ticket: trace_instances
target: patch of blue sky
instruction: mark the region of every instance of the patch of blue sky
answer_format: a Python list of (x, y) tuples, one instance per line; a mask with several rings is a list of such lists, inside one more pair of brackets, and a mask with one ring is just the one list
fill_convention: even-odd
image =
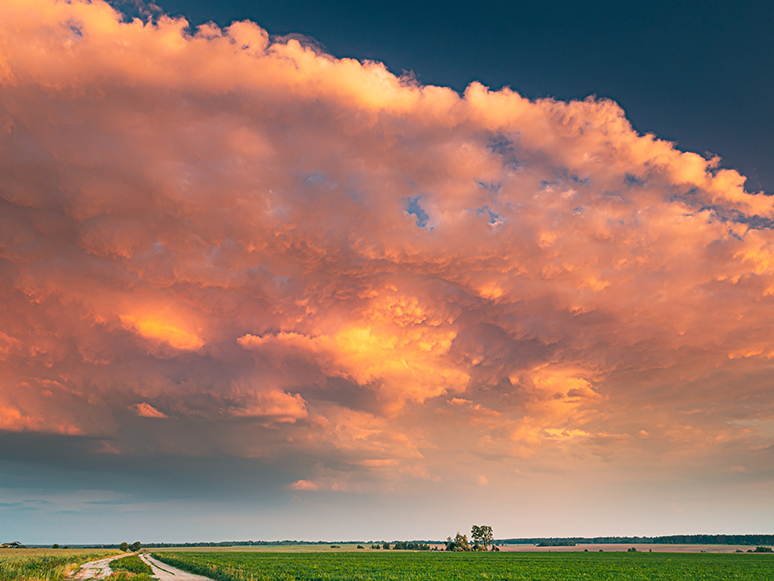
[(69, 20), (62, 24), (61, 25), (72, 33), (71, 40), (80, 40), (83, 36), (82, 28), (83, 24), (73, 19), (69, 19)]
[(489, 217), (488, 222), (491, 226), (495, 226), (503, 223), (503, 221), (500, 216), (500, 215), (495, 212), (487, 205), (483, 206), (483, 207), (475, 209), (476, 215), (481, 216), (485, 215)]
[(630, 173), (626, 173), (624, 179), (625, 184), (630, 187), (637, 186), (641, 187), (645, 185), (645, 180), (638, 177)]
[(502, 187), (502, 183), (498, 182), (488, 182), (477, 180), (476, 182), (479, 187), (488, 191), (490, 195), (494, 197), (498, 194)]
[(552, 180), (541, 180), (540, 185), (541, 189), (548, 189), (556, 186), (560, 186), (567, 181), (584, 187), (588, 187), (592, 184), (589, 178), (582, 178), (577, 175), (569, 173), (566, 169), (556, 171), (556, 178)]
[(424, 228), (428, 225), (429, 218), (428, 214), (420, 204), (421, 196), (404, 198), (407, 204), (405, 210), (408, 214), (413, 215), (417, 218), (416, 222), (416, 226), (420, 228)]
[(490, 137), (487, 148), (494, 153), (500, 156), (503, 167), (519, 170), (525, 163), (517, 157), (515, 143), (510, 139), (501, 134), (497, 134)]
[(569, 174), (569, 180), (573, 181), (573, 182), (583, 186), (589, 186), (590, 184), (590, 179), (588, 178), (581, 178), (575, 174), (571, 174), (570, 176)]

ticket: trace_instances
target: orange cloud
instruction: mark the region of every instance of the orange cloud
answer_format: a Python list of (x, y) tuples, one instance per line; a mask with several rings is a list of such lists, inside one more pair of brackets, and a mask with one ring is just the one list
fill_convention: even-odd
[(318, 486), (314, 483), (310, 481), (306, 480), (299, 480), (289, 486), (292, 490), (313, 491), (317, 490)]
[[(206, 440), (213, 453), (280, 457), (286, 452), (335, 459), (342, 472), (299, 481), (327, 490), (373, 486), (397, 487), (400, 479), (451, 478), (460, 465), (468, 484), (486, 472), (494, 485), (506, 470), (567, 466), (567, 458), (682, 465), (690, 450), (721, 466), (742, 465), (754, 472), (754, 451), (772, 444), (771, 435), (741, 422), (774, 419), (768, 383), (774, 315), (774, 198), (745, 190), (741, 174), (655, 136), (637, 134), (616, 102), (592, 98), (581, 101), (530, 100), (507, 88), (495, 92), (474, 81), (464, 92), (407, 82), (379, 64), (321, 54), (293, 40), (281, 43), (250, 21), (191, 29), (185, 20), (161, 16), (155, 22), (127, 21), (104, 1), (7, 0), (0, 5), (0, 198), (0, 297), (0, 429), (79, 433), (106, 438), (128, 434), (119, 424), (162, 415), (148, 400), (175, 417), (175, 422), (151, 422), (175, 451), (192, 445), (178, 425), (229, 425)], [(699, 410), (685, 427), (685, 410)], [(502, 468), (480, 465), (501, 458)]]
[(135, 414), (141, 417), (152, 418), (168, 418), (165, 414), (159, 411), (149, 404), (145, 402), (135, 404), (129, 407)]
[(196, 350), (200, 348), (204, 345), (204, 341), (198, 336), (166, 323), (147, 318), (140, 319), (130, 316), (121, 316), (120, 318), (125, 328), (130, 329), (146, 339), (150, 339), (165, 343), (174, 348), (180, 350)]
[(350, 377), (359, 384), (381, 382), (390, 396), (398, 399), (399, 403), (406, 399), (422, 402), (429, 397), (437, 396), (448, 389), (464, 390), (469, 376), (463, 371), (454, 369), (442, 359), (450, 348), (455, 335), (454, 331), (438, 331), (432, 328), (399, 334), (366, 326), (362, 327), (343, 328), (331, 336), (326, 335), (311, 337), (295, 333), (281, 333), (261, 337), (247, 334), (238, 339), (238, 343), (245, 348), (258, 351), (270, 352), (276, 357), (310, 356), (322, 367), (326, 374)]
[(235, 411), (233, 415), (242, 416), (271, 418), (277, 421), (291, 423), (308, 416), (305, 402), (301, 396), (297, 394), (292, 395), (278, 390), (273, 390), (268, 392), (258, 392), (245, 406)]

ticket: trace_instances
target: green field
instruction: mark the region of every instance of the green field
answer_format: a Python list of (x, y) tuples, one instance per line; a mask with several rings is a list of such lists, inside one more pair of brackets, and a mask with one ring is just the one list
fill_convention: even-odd
[(116, 554), (118, 551), (102, 550), (37, 549), (0, 549), (0, 581), (59, 581), (65, 577), (82, 563)]
[(472, 580), (493, 581), (697, 581), (746, 580), (774, 581), (774, 555), (731, 554), (639, 553), (435, 553), (321, 553), (155, 552), (154, 556), (171, 565), (221, 581), (418, 581)]
[(143, 574), (152, 575), (152, 568), (144, 562), (136, 555), (130, 555), (113, 561), (110, 563), (110, 567), (113, 572), (125, 571), (136, 574)]

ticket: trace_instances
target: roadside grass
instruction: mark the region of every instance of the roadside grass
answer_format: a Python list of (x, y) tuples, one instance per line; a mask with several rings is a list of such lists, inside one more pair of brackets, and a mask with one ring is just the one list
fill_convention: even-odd
[(5, 581), (59, 581), (65, 578), (79, 567), (82, 563), (114, 555), (117, 551), (106, 550), (74, 549), (0, 549), (0, 580)]
[(151, 575), (152, 571), (151, 567), (141, 560), (139, 556), (135, 555), (130, 555), (115, 560), (110, 563), (110, 569), (116, 573), (123, 571), (136, 574), (146, 574)]
[(106, 578), (105, 581), (157, 581), (155, 577), (147, 573), (135, 573), (127, 571), (120, 571), (114, 572), (111, 576)]
[(774, 577), (774, 556), (761, 554), (663, 553), (622, 552), (612, 553), (517, 553), (447, 553), (441, 552), (401, 553), (373, 553), (253, 553), (153, 552), (156, 558), (175, 567), (220, 581), (499, 581), (728, 581), (771, 581)]

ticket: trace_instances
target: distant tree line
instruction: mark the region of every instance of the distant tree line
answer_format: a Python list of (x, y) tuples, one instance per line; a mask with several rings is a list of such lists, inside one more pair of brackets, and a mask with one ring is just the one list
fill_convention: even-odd
[[(653, 537), (564, 537), (512, 538), (494, 540), (490, 537), (485, 543), (483, 538), (477, 538), (474, 525), (470, 539), (462, 534), (458, 545), (456, 536), (447, 538), (446, 542), (436, 540), (406, 541), (410, 543), (425, 545), (439, 544), (445, 545), (447, 550), (466, 550), (462, 548), (467, 544), (469, 550), (475, 550), (477, 540), (480, 548), (492, 546), (496, 551), (495, 544), (526, 544), (555, 543), (547, 546), (563, 546), (556, 543), (597, 544), (685, 544), (774, 546), (774, 534), (744, 535), (677, 535)], [(238, 547), (261, 546), (319, 545), (330, 545), (332, 541), (308, 541), (288, 540), (274, 541), (249, 540), (243, 541), (202, 542), (188, 543), (142, 543), (145, 548), (194, 547)], [(391, 543), (384, 541), (339, 541), (340, 544), (359, 543), (375, 548), (382, 547), (392, 548), (395, 543), (404, 543), (404, 541), (395, 541)], [(120, 548), (120, 544), (85, 544), (83, 545), (70, 545), (71, 548), (98, 548), (107, 549)], [(483, 526), (484, 530), (491, 534), (491, 527)], [(448, 549), (450, 541), (454, 541), (454, 548)], [(409, 550), (426, 550), (428, 549), (413, 548)]]
[(570, 542), (586, 544), (619, 544), (623, 543), (650, 544), (691, 544), (724, 545), (774, 545), (774, 535), (769, 534), (753, 535), (715, 535), (698, 534), (694, 535), (676, 535), (652, 537), (596, 537), (592, 538), (580, 537), (559, 538), (555, 537), (549, 538), (521, 538), (501, 539), (496, 542), (503, 544), (532, 544)]
[[(304, 545), (330, 545), (332, 541), (309, 541), (287, 540), (274, 541), (248, 540), (246, 541), (231, 541), (209, 542), (166, 543), (146, 543), (142, 546), (149, 548), (189, 547), (193, 548), (200, 547), (239, 547), (262, 546), (281, 546)], [(352, 541), (338, 541), (333, 544), (339, 543), (346, 544)]]
[(387, 550), (391, 549), (396, 550), (430, 550), (431, 548), (429, 544), (419, 541), (394, 541), (393, 543), (385, 542), (371, 544), (371, 549), (383, 549)]

